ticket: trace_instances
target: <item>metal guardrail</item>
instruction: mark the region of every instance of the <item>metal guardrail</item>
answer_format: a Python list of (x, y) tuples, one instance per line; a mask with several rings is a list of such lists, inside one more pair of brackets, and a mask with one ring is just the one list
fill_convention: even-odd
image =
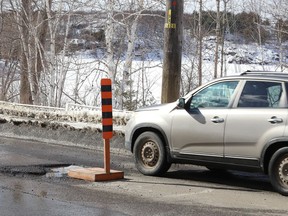
[(74, 104), (67, 103), (65, 107), (65, 109), (67, 112), (72, 111), (101, 111), (101, 107), (89, 106), (84, 105)]
[(13, 103), (4, 101), (0, 101), (0, 107), (5, 108), (26, 110), (43, 111), (52, 112), (62, 112), (66, 110), (64, 108), (60, 108), (45, 106), (33, 105), (27, 104)]

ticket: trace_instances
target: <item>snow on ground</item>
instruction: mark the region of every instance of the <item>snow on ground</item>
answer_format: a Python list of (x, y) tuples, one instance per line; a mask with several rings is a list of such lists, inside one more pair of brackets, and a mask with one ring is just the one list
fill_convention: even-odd
[[(93, 109), (88, 109), (91, 107), (78, 105), (66, 106), (66, 109), (62, 108), (47, 107), (34, 105), (29, 105), (12, 103), (0, 101), (0, 124), (6, 123), (10, 123), (14, 125), (26, 124), (31, 126), (31, 125), (50, 129), (65, 128), (69, 130), (77, 130), (102, 131), (102, 112), (100, 107)], [(115, 132), (123, 133), (127, 122), (130, 118), (133, 112), (125, 111), (113, 110), (113, 128)]]
[[(83, 80), (82, 87), (79, 91), (79, 96), (85, 98), (85, 103), (88, 105), (100, 106), (101, 102), (100, 93), (100, 79), (108, 75), (102, 72), (103, 66), (96, 65), (95, 60), (87, 58), (80, 60), (85, 62), (86, 67), (80, 68), (78, 66), (77, 70), (69, 70), (64, 91), (67, 92), (74, 92), (75, 81), (78, 73), (88, 79)], [(134, 90), (140, 91), (139, 95), (143, 93), (150, 94), (154, 97), (156, 103), (160, 103), (161, 99), (162, 75), (162, 67), (156, 65), (161, 65), (161, 61), (146, 61), (142, 63), (136, 62), (134, 61), (132, 67), (136, 70), (138, 70), (142, 72), (132, 74), (132, 78), (134, 86)], [(247, 70), (260, 70), (277, 71), (278, 69), (276, 65), (270, 65), (248, 64), (226, 63), (225, 66), (228, 76), (232, 75), (239, 74)], [(214, 63), (211, 61), (204, 62), (203, 70), (206, 74), (203, 81), (204, 83), (209, 81), (212, 79), (214, 71)], [(63, 98), (68, 104), (69, 102), (68, 98)], [(90, 77), (86, 77), (89, 73)], [(122, 64), (118, 67), (121, 68)], [(185, 59), (182, 60), (185, 62)]]
[[(279, 71), (279, 59), (280, 54), (273, 44), (268, 44), (261, 46), (254, 44), (238, 44), (231, 41), (225, 41), (224, 58), (224, 70), (225, 75), (232, 75), (239, 74), (247, 70), (258, 70)], [(83, 103), (94, 106), (100, 106), (101, 102), (100, 93), (100, 79), (108, 76), (107, 72), (107, 67), (104, 60), (95, 58), (95, 56), (84, 53), (78, 53), (73, 59), (72, 63), (70, 63), (64, 91), (68, 93), (75, 92), (76, 80), (80, 80), (80, 85), (76, 87), (80, 98), (83, 98)], [(131, 78), (133, 82), (133, 90), (139, 92), (138, 97), (145, 95), (153, 98), (156, 103), (160, 103), (161, 99), (162, 73), (162, 61), (158, 58), (147, 59), (144, 61), (136, 57), (132, 64), (132, 71)], [(215, 36), (210, 36), (204, 39), (204, 46), (205, 48), (203, 52), (204, 57), (203, 66), (203, 84), (209, 81), (213, 78), (214, 70), (215, 40)], [(117, 66), (117, 77), (121, 80), (124, 62), (122, 61)], [(182, 63), (189, 66), (191, 64), (188, 59), (183, 56)], [(63, 96), (64, 103), (70, 103), (71, 99), (67, 97)], [(152, 54), (151, 56), (161, 56), (161, 52)], [(288, 54), (284, 55), (284, 62), (288, 62), (287, 58)], [(220, 72), (220, 63), (218, 66)]]
[[(0, 122), (4, 123), (9, 122), (17, 125), (24, 121), (26, 124), (37, 125), (44, 128), (48, 126), (53, 128), (62, 127), (71, 128), (76, 130), (80, 129), (100, 131), (102, 127), (101, 122), (102, 115), (100, 106), (101, 102), (100, 93), (100, 81), (102, 77), (107, 77), (105, 65), (90, 55), (82, 54), (73, 57), (72, 63), (70, 63), (64, 90), (67, 93), (74, 92), (76, 80), (80, 80), (78, 88), (80, 97), (85, 99), (85, 103), (91, 106), (85, 106), (74, 104), (70, 104), (68, 98), (63, 97), (67, 104), (66, 108), (56, 108), (39, 106), (15, 104), (4, 102), (0, 102)], [(259, 70), (278, 71), (277, 61), (276, 57), (280, 55), (276, 51), (265, 47), (229, 44), (225, 51), (226, 53), (225, 67), (226, 75), (232, 75), (239, 74), (247, 70)], [(134, 60), (132, 65), (133, 71), (137, 71), (131, 75), (133, 80), (134, 90), (143, 93), (152, 95), (157, 103), (160, 103), (162, 80), (162, 73), (161, 60), (158, 59), (147, 61)], [(215, 42), (210, 38), (211, 43), (208, 45), (208, 49), (205, 51), (207, 59), (203, 61), (203, 69), (205, 76), (203, 83), (207, 82), (211, 80), (214, 72), (213, 53)], [(126, 124), (133, 112), (114, 110), (113, 115), (114, 130), (123, 133)], [(189, 64), (188, 60), (183, 58), (183, 64)], [(118, 66), (118, 71), (123, 67), (123, 63)], [(241, 64), (240, 65), (239, 61), (247, 62)], [(123, 76), (119, 72), (119, 77)], [(266, 64), (258, 64), (262, 62)]]

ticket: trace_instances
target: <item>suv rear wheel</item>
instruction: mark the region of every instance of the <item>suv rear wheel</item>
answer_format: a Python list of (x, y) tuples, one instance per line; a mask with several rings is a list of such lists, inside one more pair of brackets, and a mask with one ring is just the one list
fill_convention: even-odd
[(137, 169), (143, 174), (146, 175), (160, 175), (164, 174), (170, 167), (171, 165), (172, 164), (167, 162), (167, 160), (165, 148), (163, 143), (159, 136), (156, 133), (152, 132), (144, 132), (137, 138), (134, 147), (135, 164)]
[(283, 195), (288, 196), (288, 148), (286, 147), (280, 149), (274, 153), (269, 164), (269, 174), (272, 185), (276, 191)]

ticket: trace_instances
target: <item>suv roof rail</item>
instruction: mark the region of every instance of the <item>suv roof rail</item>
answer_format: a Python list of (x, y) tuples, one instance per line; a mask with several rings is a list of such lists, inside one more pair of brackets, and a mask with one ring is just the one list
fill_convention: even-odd
[(288, 73), (283, 72), (271, 71), (254, 71), (248, 70), (240, 74), (240, 76), (251, 75), (271, 75), (284, 76), (288, 76)]

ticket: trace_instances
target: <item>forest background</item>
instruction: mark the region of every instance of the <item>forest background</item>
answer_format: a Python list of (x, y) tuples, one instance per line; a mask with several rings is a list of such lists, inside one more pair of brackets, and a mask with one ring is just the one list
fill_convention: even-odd
[[(0, 35), (0, 100), (19, 103), (58, 107), (64, 107), (66, 103), (70, 103), (94, 106), (100, 106), (100, 78), (109, 77), (113, 82), (114, 108), (122, 110), (134, 110), (139, 107), (158, 103), (160, 98), (163, 57), (165, 11), (165, 0), (76, 0), (72, 1), (64, 0), (0, 0)], [(282, 71), (286, 72), (288, 64), (288, 2), (281, 0), (190, 0), (184, 2), (183, 38), (181, 86), (180, 94), (184, 95), (201, 84), (215, 78), (242, 72), (247, 69)]]

